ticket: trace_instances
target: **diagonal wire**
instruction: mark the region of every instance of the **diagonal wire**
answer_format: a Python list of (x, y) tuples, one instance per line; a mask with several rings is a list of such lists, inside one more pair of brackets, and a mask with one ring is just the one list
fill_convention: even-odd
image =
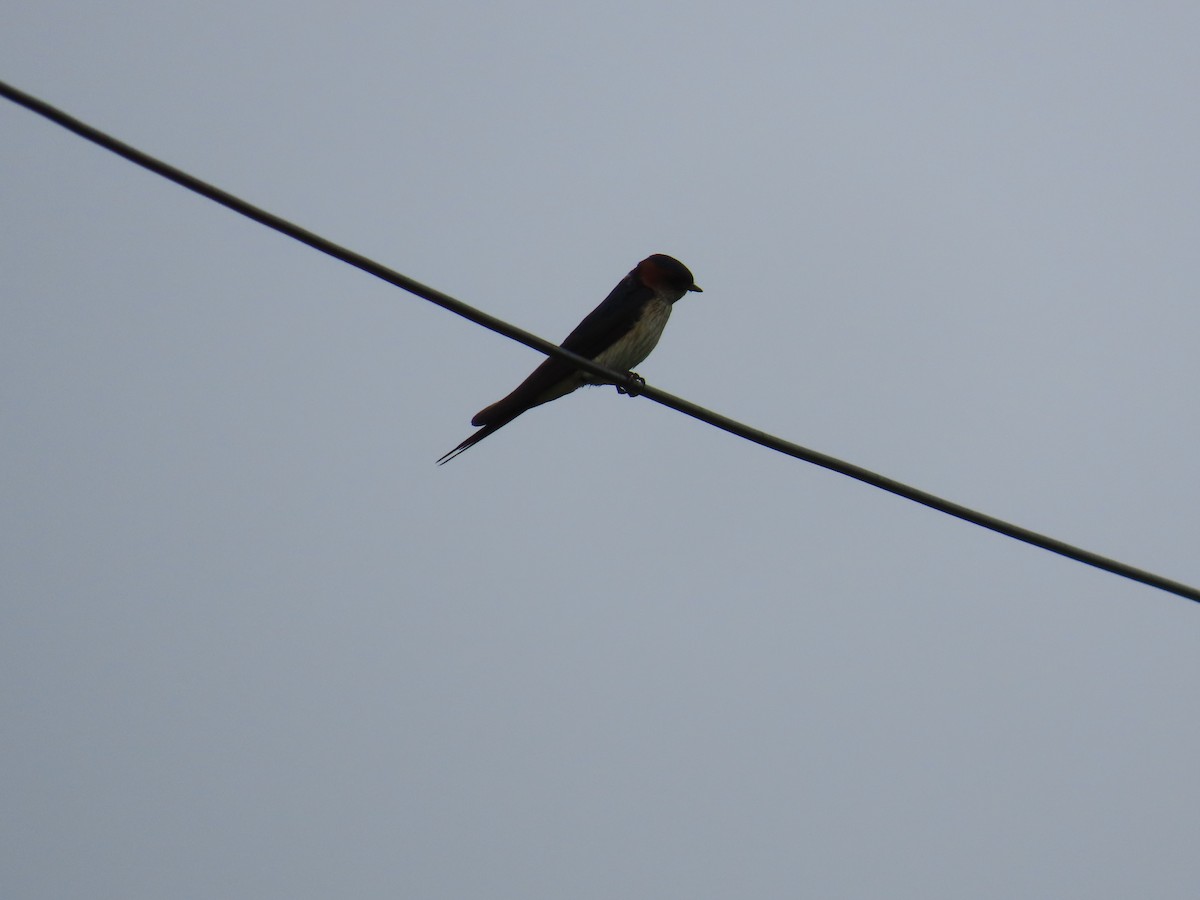
[(114, 138), (39, 99), (0, 81), (0, 95), (38, 114), (88, 140), (221, 205), (493, 331), (548, 355), (568, 361), (578, 368), (677, 411), (759, 445), (830, 470), (987, 529), (1105, 571), (1200, 603), (1200, 589), (1132, 566), (958, 504), (864, 468), (758, 430), (649, 385), (638, 384), (625, 373), (617, 373), (421, 283), (253, 205)]

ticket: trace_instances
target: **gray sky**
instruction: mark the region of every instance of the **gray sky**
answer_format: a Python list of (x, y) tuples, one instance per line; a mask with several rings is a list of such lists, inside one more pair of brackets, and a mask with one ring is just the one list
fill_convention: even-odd
[[(520, 381), (541, 357), (178, 189), (7, 103), (0, 104), (0, 377), (2, 428), (0, 880), (12, 898), (708, 898), (753, 897), (1195, 898), (1199, 883), (1200, 611), (1194, 604), (1029, 548), (737, 440), (656, 405), (592, 388), (533, 412), (440, 470), (432, 462), (470, 432), (469, 417)], [(1200, 583), (1198, 367), (1200, 6), (1190, 3), (449, 4), (16, 2), (0, 31), (2, 78), (249, 200), (544, 336), (560, 340), (642, 256), (665, 251), (689, 264), (706, 293), (684, 299), (642, 373), (650, 383), (815, 448), (1184, 582)]]

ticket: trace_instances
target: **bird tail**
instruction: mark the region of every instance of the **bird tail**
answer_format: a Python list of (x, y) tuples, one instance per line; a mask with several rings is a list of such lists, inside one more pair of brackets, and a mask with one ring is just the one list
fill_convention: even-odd
[(519, 412), (505, 417), (489, 419), (485, 424), (479, 421), (479, 415), (471, 423), (484, 425), (469, 436), (458, 445), (437, 460), (437, 465), (443, 465), (456, 457), (460, 454), (513, 420)]
[(530, 409), (567, 394), (584, 384), (586, 380), (582, 373), (567, 373), (568, 377), (563, 377), (554, 364), (557, 360), (547, 360), (510, 394), (476, 413), (470, 424), (480, 428), (437, 461), (438, 466), (444, 464)]
[(453, 459), (469, 448), (483, 439), (496, 429), (491, 427), (485, 427), (472, 434), (450, 451), (445, 454), (437, 460), (436, 464), (441, 466)]
[(497, 429), (508, 423), (524, 412), (559, 395), (547, 395), (545, 399), (532, 395), (526, 384), (522, 385), (505, 397), (477, 412), (471, 420), (471, 424), (477, 427), (494, 425)]

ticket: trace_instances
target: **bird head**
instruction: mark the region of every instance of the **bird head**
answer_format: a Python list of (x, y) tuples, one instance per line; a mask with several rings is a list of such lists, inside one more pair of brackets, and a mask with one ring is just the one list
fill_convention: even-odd
[(673, 303), (688, 292), (702, 292), (701, 288), (694, 283), (693, 275), (684, 264), (670, 256), (663, 254), (653, 254), (640, 262), (634, 270), (636, 277), (645, 285), (659, 294), (666, 295)]

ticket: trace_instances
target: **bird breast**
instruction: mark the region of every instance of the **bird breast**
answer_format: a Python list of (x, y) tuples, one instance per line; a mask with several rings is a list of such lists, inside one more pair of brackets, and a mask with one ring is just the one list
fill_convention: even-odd
[(646, 303), (639, 318), (629, 332), (595, 357), (597, 363), (620, 372), (628, 372), (645, 359), (658, 343), (671, 312), (672, 304), (663, 298), (655, 297)]

